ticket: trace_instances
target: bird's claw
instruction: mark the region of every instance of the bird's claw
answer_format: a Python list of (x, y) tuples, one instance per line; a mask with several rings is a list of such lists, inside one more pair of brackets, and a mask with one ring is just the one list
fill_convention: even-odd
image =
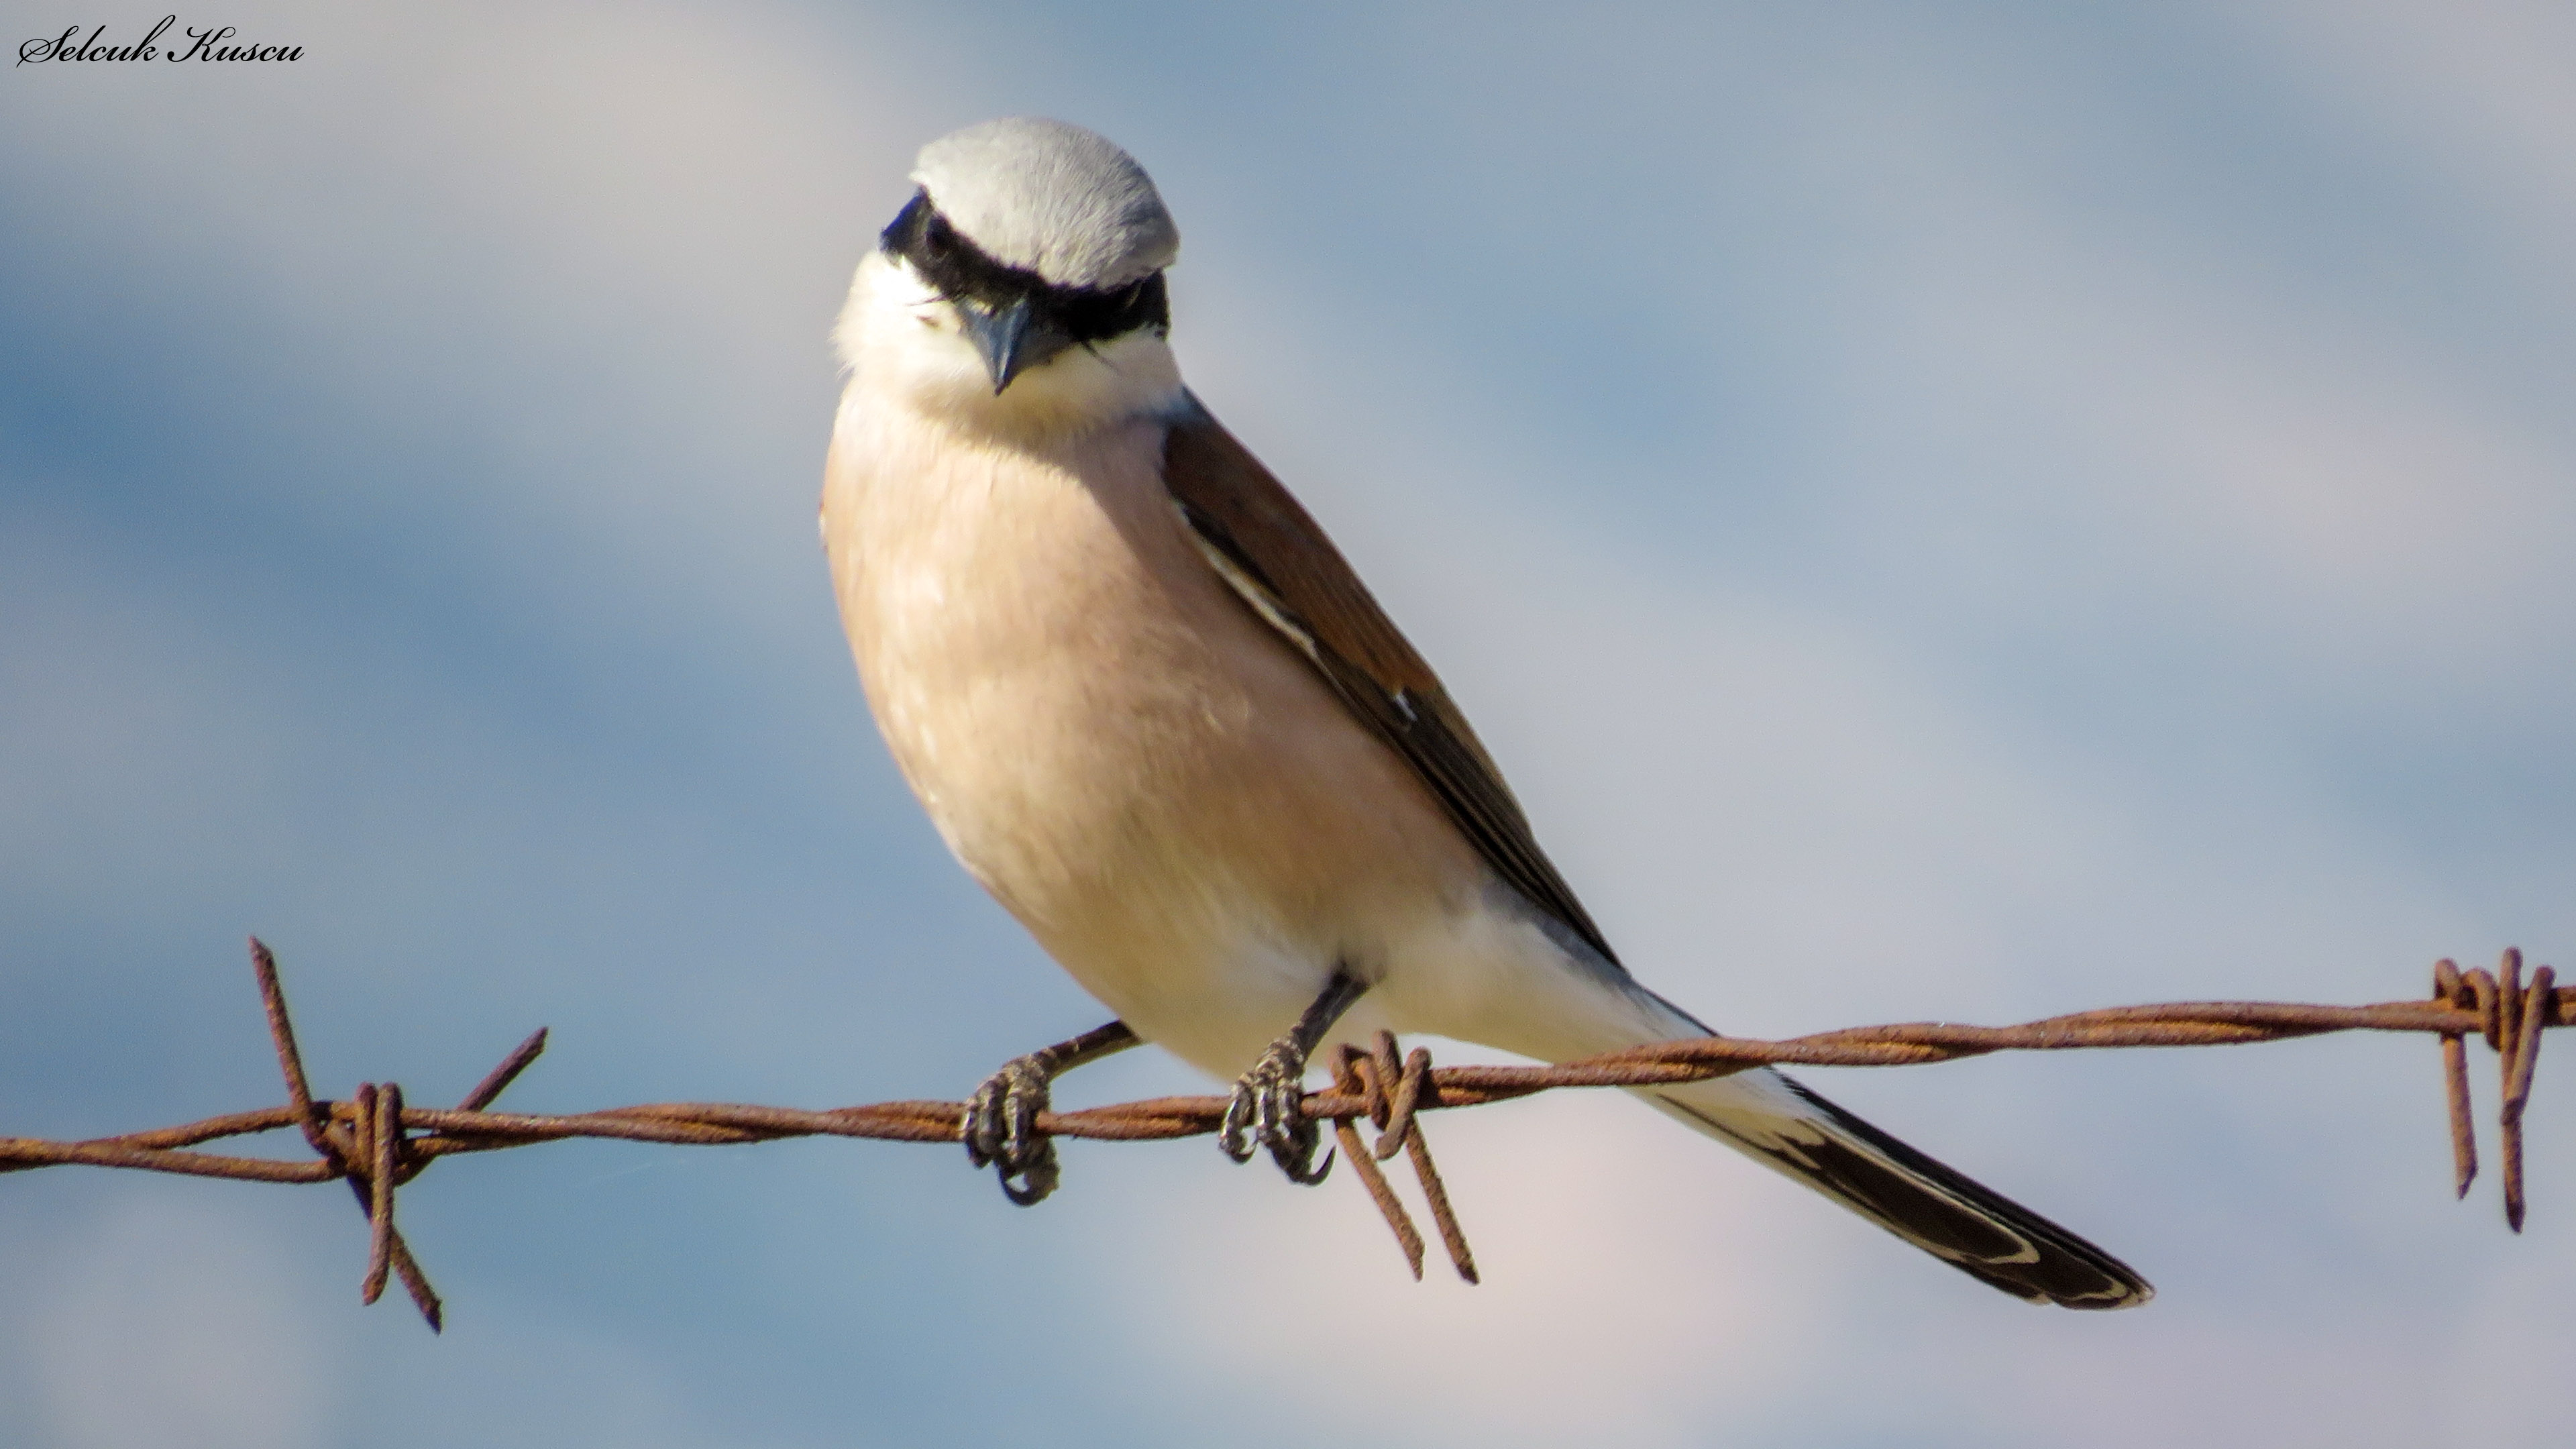
[(1321, 1140), (1319, 1123), (1305, 1117), (1302, 1110), (1307, 1053), (1293, 1038), (1274, 1042), (1236, 1084), (1219, 1133), (1220, 1148), (1238, 1163), (1250, 1160), (1256, 1146), (1268, 1149), (1276, 1165), (1293, 1181), (1308, 1185), (1323, 1182), (1333, 1163), (1329, 1152), (1319, 1165), (1315, 1159)]
[(980, 1084), (965, 1106), (960, 1135), (973, 1166), (994, 1166), (1004, 1194), (1016, 1205), (1031, 1206), (1052, 1194), (1061, 1176), (1052, 1138), (1036, 1132), (1035, 1117), (1051, 1109), (1050, 1086), (1055, 1067), (1039, 1053), (1013, 1059)]

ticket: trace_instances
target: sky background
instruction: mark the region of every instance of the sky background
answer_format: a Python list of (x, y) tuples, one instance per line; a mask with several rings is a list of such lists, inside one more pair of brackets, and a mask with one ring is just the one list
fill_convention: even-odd
[[(556, 1111), (679, 1098), (813, 1105), (961, 1095), (999, 1062), (1101, 1017), (944, 855), (875, 739), (834, 616), (811, 518), (837, 382), (826, 330), (923, 140), (995, 114), (1049, 113), (1103, 130), (1147, 165), (1183, 226), (1173, 341), (1198, 392), (1309, 503), (1470, 710), (1572, 882), (1644, 980), (1727, 1031), (1766, 1036), (1925, 1016), (1998, 1023), (2091, 1006), (2216, 996), (2362, 1002), (2421, 994), (2435, 957), (2561, 959), (2576, 928), (2576, 621), (2566, 563), (2576, 545), (2576, 18), (2546, 3), (1396, 6), (524, 3), (182, 11), (305, 51), (291, 66), (16, 66), (0, 94), (0, 1133), (72, 1138), (277, 1101), (242, 937), (277, 948), (320, 1092), (378, 1079), (450, 1100), (537, 1024), (555, 1044), (505, 1103)], [(2489, 1181), (2453, 1204), (2431, 1044), (2340, 1038), (2254, 1050), (2010, 1059), (1810, 1081), (2139, 1266), (2162, 1294), (2139, 1313), (2069, 1317), (1998, 1296), (1616, 1095), (1562, 1095), (1431, 1123), (1487, 1284), (1413, 1283), (1348, 1174), (1308, 1192), (1195, 1143), (1068, 1146), (1065, 1191), (1021, 1212), (948, 1148), (837, 1142), (715, 1150), (572, 1143), (443, 1164), (402, 1198), (406, 1233), (451, 1307), (437, 1338), (399, 1301), (357, 1306), (365, 1227), (343, 1193), (59, 1168), (0, 1181), (0, 1441), (31, 1446), (822, 1446), (1057, 1442), (1270, 1448), (1348, 1432), (1466, 1445), (2429, 1445), (2541, 1441), (2576, 1313), (2576, 1067), (2539, 1073), (2529, 1232), (2507, 1235)], [(10, 45), (76, 24), (131, 41), (163, 12), (2, 3)], [(1143, 1052), (1073, 1078), (1068, 1104), (1202, 1087)]]

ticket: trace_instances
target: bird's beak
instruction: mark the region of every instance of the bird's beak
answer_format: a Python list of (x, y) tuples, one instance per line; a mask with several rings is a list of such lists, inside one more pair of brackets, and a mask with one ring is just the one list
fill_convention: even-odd
[(998, 397), (1019, 374), (1048, 360), (1073, 345), (1075, 340), (1036, 308), (1030, 298), (1022, 297), (999, 309), (990, 311), (975, 302), (963, 301), (956, 304), (964, 332), (976, 348), (987, 369)]

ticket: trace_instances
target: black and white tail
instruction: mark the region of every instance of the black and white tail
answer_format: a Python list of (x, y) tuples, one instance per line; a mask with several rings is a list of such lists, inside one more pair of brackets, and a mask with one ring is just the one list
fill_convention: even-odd
[(2118, 1309), (2143, 1304), (2154, 1295), (2151, 1286), (2132, 1269), (2101, 1249), (1890, 1136), (1773, 1070), (1759, 1069), (1712, 1081), (1634, 1090), (1666, 1113), (1791, 1177), (1987, 1284), (2024, 1299), (2078, 1309)]

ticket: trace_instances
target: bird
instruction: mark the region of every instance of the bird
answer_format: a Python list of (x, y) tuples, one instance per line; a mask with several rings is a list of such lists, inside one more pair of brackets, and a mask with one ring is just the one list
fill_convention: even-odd
[[(1318, 1127), (1298, 1110), (1309, 1060), (1328, 1045), (1385, 1030), (1442, 1035), (1549, 1062), (1715, 1032), (1638, 981), (1536, 840), (1525, 813), (1455, 701), (1304, 508), (1183, 382), (1169, 338), (1178, 228), (1144, 168), (1105, 136), (1059, 120), (1016, 116), (965, 127), (919, 150), (911, 195), (860, 262), (832, 336), (847, 373), (827, 456), (819, 521), (838, 605), (869, 706), (894, 761), (956, 859), (1115, 1020), (1004, 1064), (964, 1104), (968, 1158), (1026, 1206), (1059, 1184), (1053, 1143), (1033, 1126), (1059, 1073), (1146, 1042), (1234, 1086), (1218, 1142), (1238, 1163), (1265, 1149), (1292, 1180), (1318, 1181)], [(2032, 1302), (2101, 1310), (2145, 1303), (2153, 1289), (2120, 1260), (1767, 1068), (1707, 1081), (1634, 1089), (1657, 1109), (1821, 1194), (1988, 1285)]]

